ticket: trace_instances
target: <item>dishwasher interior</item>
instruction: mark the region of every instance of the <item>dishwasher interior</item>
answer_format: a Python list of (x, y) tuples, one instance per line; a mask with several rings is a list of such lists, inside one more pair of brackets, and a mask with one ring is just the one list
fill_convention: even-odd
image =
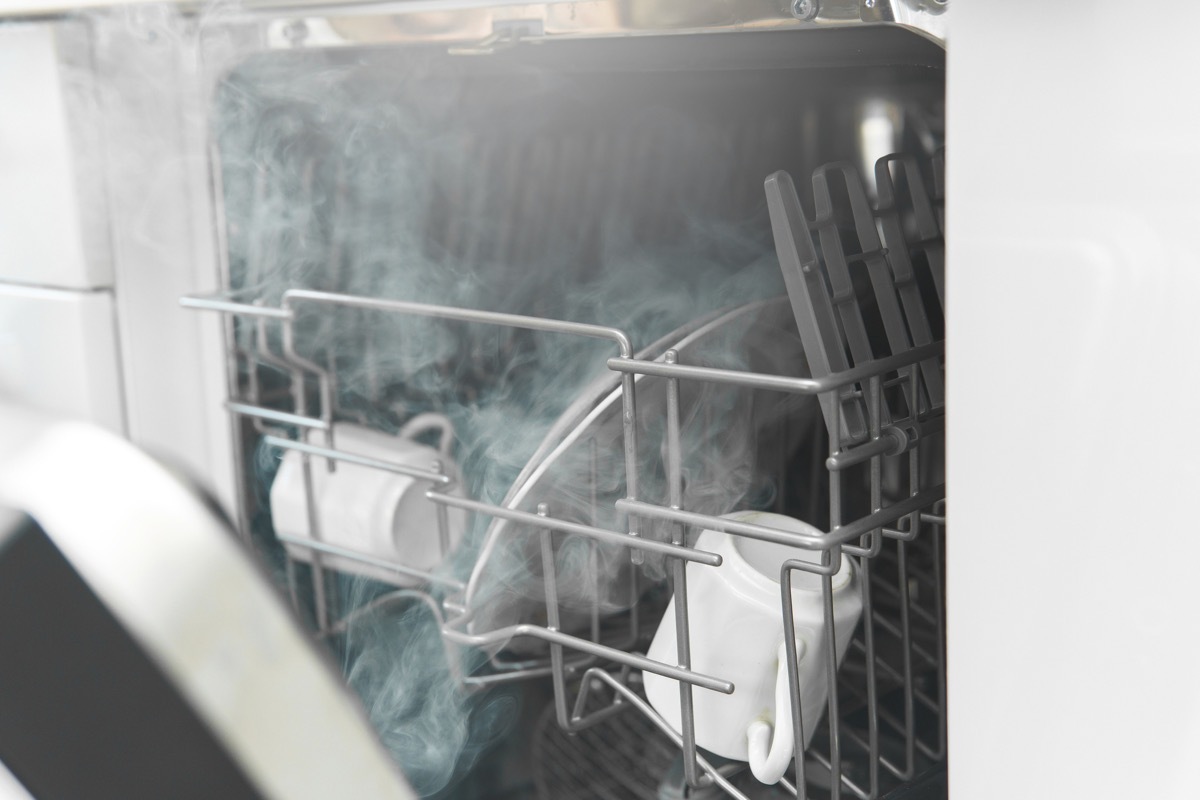
[[(463, 49), (438, 44), (267, 52), (246, 58), (217, 82), (210, 121), (212, 173), (226, 292), (183, 302), (223, 314), (233, 413), (238, 421), (241, 528), (363, 700), (372, 722), (420, 795), (452, 798), (883, 797), (898, 789), (945, 794), (943, 259), (944, 74), (941, 48), (902, 29), (864, 29), (601, 38)], [(788, 590), (774, 612), (784, 628), (779, 685), (790, 703), (795, 759), (773, 786), (704, 746), (704, 697), (729, 690), (730, 676), (703, 670), (704, 648), (721, 648), (719, 602), (686, 593), (718, 561), (698, 543), (703, 530), (745, 541), (782, 543), (802, 550), (772, 580), (813, 587), (816, 638), (802, 652)], [(849, 626), (838, 616), (835, 581), (852, 571), (859, 610)], [(647, 699), (652, 675), (678, 694), (675, 722)], [(799, 535), (733, 512), (774, 512), (814, 526)], [(674, 621), (671, 656), (655, 659), (656, 630)], [(383, 526), (385, 543), (346, 532)], [(373, 491), (407, 510), (387, 517)]]

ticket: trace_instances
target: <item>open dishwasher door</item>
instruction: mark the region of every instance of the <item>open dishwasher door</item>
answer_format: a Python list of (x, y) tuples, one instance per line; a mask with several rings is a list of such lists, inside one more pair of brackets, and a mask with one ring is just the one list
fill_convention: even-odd
[(0, 759), (34, 797), (408, 798), (413, 796), (350, 695), (241, 548), (216, 508), (172, 473), (122, 439), (90, 424), (57, 420), (0, 405)]

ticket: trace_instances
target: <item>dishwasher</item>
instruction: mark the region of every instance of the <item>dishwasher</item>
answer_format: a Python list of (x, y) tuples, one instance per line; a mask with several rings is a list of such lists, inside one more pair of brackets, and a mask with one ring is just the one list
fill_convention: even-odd
[[(1085, 454), (1114, 409), (1080, 402), (1074, 426), (1049, 388), (1109, 340), (1099, 315), (1124, 275), (1114, 257), (1056, 234), (1055, 219), (1096, 232), (1133, 229), (1113, 252), (1149, 253), (1155, 221), (1122, 223), (1099, 203), (1056, 201), (1053, 171), (1035, 145), (988, 138), (989, 114), (1031, 127), (1054, 118), (1033, 85), (1072, 24), (1065, 11), (951, 11), (943, 0), (477, 3), (473, 2), (131, 4), (96, 10), (41, 5), (0, 25), (13, 68), (39, 63), (61, 99), (45, 113), (65, 126), (83, 270), (70, 301), (103, 306), (97, 384), (115, 397), (107, 426), (190, 467), (231, 515), (241, 540), (340, 673), (417, 795), (444, 798), (903, 798), (984, 796), (1032, 775), (1031, 795), (1049, 785), (1030, 751), (1041, 718), (1087, 716), (1078, 706), (1007, 677), (1005, 660), (1053, 675), (1053, 631), (1076, 648), (1090, 626), (1070, 587), (1106, 570), (1085, 556), (1087, 531), (1075, 532), (1072, 559), (1017, 532), (1037, 529), (1038, 507), (1108, 484), (1041, 470)], [(1037, 31), (1038, 53), (1005, 82), (987, 69), (1013, 31)], [(1023, 157), (1046, 172), (1045, 185), (1019, 162), (1008, 195), (985, 196), (967, 181)], [(0, 301), (17, 310), (63, 298), (29, 294), (46, 281), (17, 271)], [(1068, 721), (1045, 726), (1073, 740), (1060, 757), (1083, 786), (1096, 780)], [(1104, 604), (1112, 626), (1103, 647), (1129, 654), (1120, 630), (1135, 612)], [(947, 485), (955, 488), (955, 536), (947, 525)], [(1125, 688), (1081, 677), (1098, 696)], [(1071, 322), (1062, 346), (1038, 339)], [(995, 90), (985, 102), (963, 75)], [(1036, 421), (1038, 402), (1061, 422)], [(1115, 432), (1114, 454), (1136, 445)]]

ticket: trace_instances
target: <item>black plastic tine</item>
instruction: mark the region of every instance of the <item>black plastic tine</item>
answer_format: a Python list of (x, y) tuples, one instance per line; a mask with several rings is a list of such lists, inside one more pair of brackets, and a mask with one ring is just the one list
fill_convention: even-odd
[[(874, 213), (856, 168), (849, 163), (841, 162), (822, 166), (813, 175), (814, 200), (817, 213), (817, 225), (827, 273), (854, 363), (863, 364), (888, 354), (874, 352), (863, 319), (862, 310), (849, 268), (850, 259), (863, 261), (867, 269), (891, 353), (901, 353), (911, 349), (911, 343), (875, 224)], [(845, 187), (859, 245), (858, 253), (847, 255), (843, 246), (830, 186), (830, 174), (839, 175)], [(882, 407), (882, 421), (885, 425), (897, 416), (886, 404)]]
[(834, 306), (837, 310), (851, 358), (855, 364), (866, 364), (875, 359), (849, 271), (848, 265), (837, 227), (827, 174), (830, 165), (817, 170), (812, 176), (816, 217), (814, 226), (817, 230), (826, 272), (832, 294), (831, 298)]
[[(818, 378), (846, 370), (850, 367), (829, 295), (822, 277), (814, 244), (791, 176), (786, 171), (778, 171), (766, 178), (765, 187), (774, 240), (790, 301), (812, 376)], [(840, 416), (841, 437), (852, 440), (865, 436), (866, 431), (865, 420), (860, 404), (856, 401), (845, 404), (841, 414), (834, 414), (834, 394), (822, 394), (820, 400), (831, 436), (835, 435), (833, 420)]]
[[(940, 242), (944, 236), (945, 224), (944, 218), (945, 196), (945, 148), (943, 146), (933, 155), (932, 163), (934, 200), (936, 205), (936, 229)], [(927, 247), (927, 255), (939, 299), (944, 309), (945, 301), (943, 285), (944, 281), (944, 243), (936, 249), (936, 253)], [(922, 239), (927, 235), (922, 232)]]
[[(924, 242), (926, 228), (931, 224), (936, 232), (936, 219), (916, 159), (909, 155), (893, 154), (877, 160), (875, 169), (878, 197), (877, 209), (887, 250), (887, 259), (891, 266), (896, 288), (902, 303), (913, 345), (918, 347), (934, 342), (926, 307), (920, 293), (912, 263), (910, 248), (904, 233), (904, 228), (890, 167), (895, 163), (904, 170), (908, 186), (909, 197), (919, 233)], [(938, 359), (931, 359), (919, 365), (930, 409), (944, 407), (944, 384)]]

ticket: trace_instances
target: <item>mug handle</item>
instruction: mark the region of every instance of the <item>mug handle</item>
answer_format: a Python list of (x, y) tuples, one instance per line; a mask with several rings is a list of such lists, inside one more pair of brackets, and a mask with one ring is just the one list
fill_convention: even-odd
[(454, 431), (452, 423), (446, 416), (436, 413), (422, 413), (414, 417), (401, 427), (397, 435), (402, 438), (412, 438), (426, 431), (435, 429), (441, 432), (438, 449), (441, 457), (449, 457), (454, 437)]
[[(793, 758), (794, 737), (791, 702), (788, 683), (787, 656), (785, 642), (781, 641), (777, 653), (777, 672), (776, 677), (774, 726), (761, 718), (751, 722), (747, 728), (748, 750), (748, 760), (752, 774), (762, 784), (775, 785), (784, 775)], [(804, 641), (797, 640), (797, 657), (802, 659), (804, 651)]]

